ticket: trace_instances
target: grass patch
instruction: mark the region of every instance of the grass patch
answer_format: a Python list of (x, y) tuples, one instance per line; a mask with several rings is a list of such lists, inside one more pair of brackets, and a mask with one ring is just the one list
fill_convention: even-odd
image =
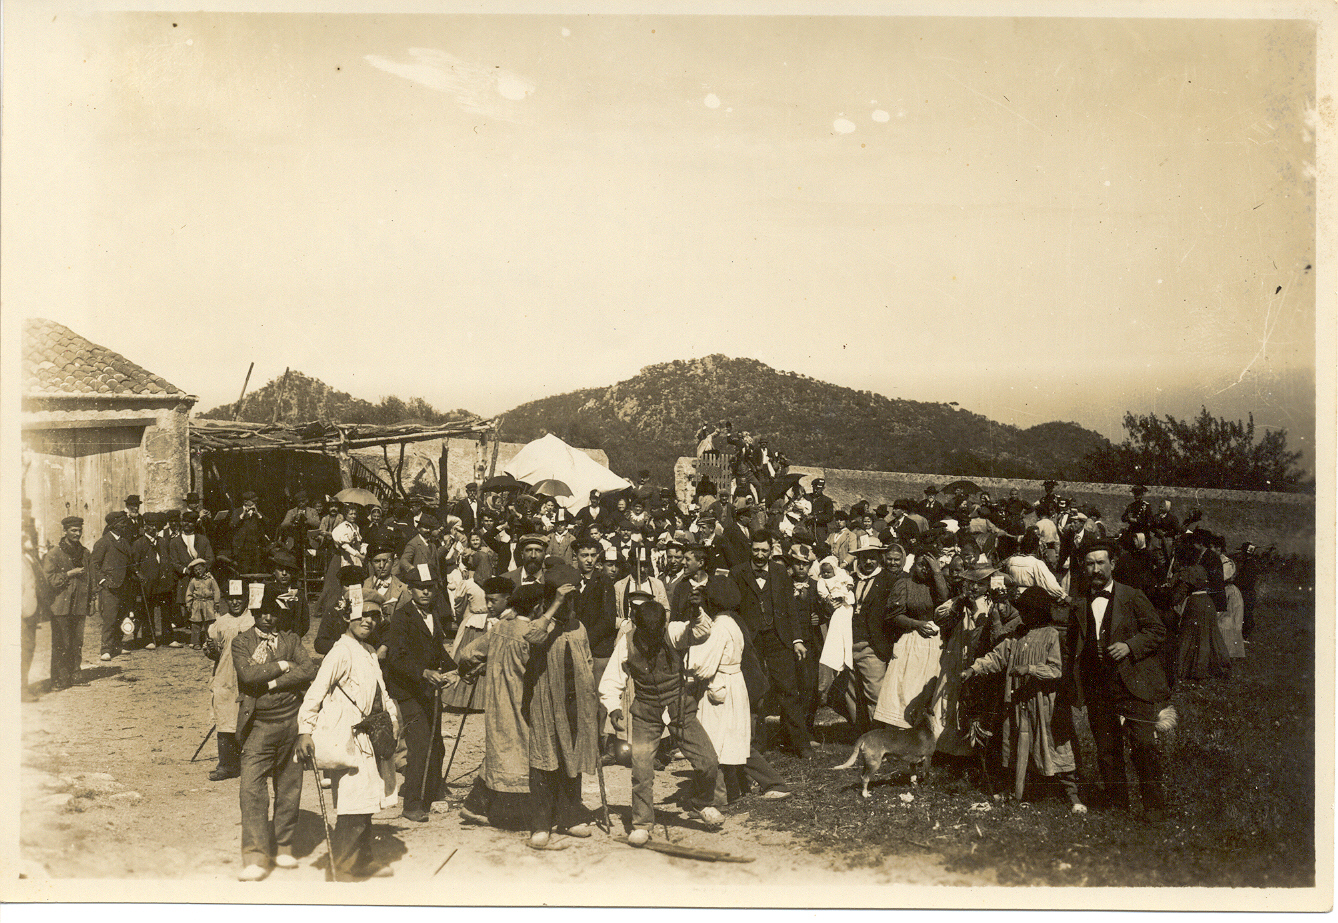
[[(827, 744), (808, 762), (774, 754), (775, 767), (793, 784), (794, 797), (783, 801), (747, 800), (751, 822), (790, 832), (810, 850), (856, 867), (881, 865), (892, 856), (914, 852), (940, 853), (952, 871), (996, 871), (1001, 885), (1303, 887), (1315, 884), (1314, 592), (1286, 587), (1268, 586), (1262, 594), (1247, 659), (1235, 663), (1230, 680), (1176, 686), (1173, 696), (1181, 724), (1162, 747), (1170, 821), (1152, 826), (1135, 814), (1111, 811), (1072, 815), (1060, 790), (1028, 781), (1029, 806), (991, 800), (978, 770), (963, 765), (935, 766), (929, 786), (911, 787), (905, 775), (876, 780), (869, 800), (859, 798), (857, 770), (832, 771), (849, 753), (848, 742)], [(1095, 783), (1095, 752), (1087, 726), (1079, 721), (1080, 770), (1085, 790)], [(914, 794), (911, 803), (900, 800), (903, 792)]]

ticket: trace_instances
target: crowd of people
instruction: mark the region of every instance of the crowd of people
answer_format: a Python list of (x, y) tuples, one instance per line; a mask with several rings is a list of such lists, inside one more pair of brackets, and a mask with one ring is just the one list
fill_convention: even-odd
[[(136, 496), (111, 515), (90, 551), (78, 516), (63, 519), (61, 541), (41, 555), (32, 528), (25, 528), (25, 681), (32, 656), (29, 608), (52, 621), (51, 689), (79, 682), (83, 624), (97, 600), (105, 661), (129, 645), (199, 649), (216, 662), (211, 687), (219, 755), (211, 780), (239, 778), (244, 881), (290, 866), (303, 771), (310, 767), (334, 803), (330, 876), (342, 880), (390, 873), (368, 851), (372, 815), (397, 804), (410, 822), (427, 823), (444, 792), (442, 709), (483, 713), (486, 755), (460, 811), (463, 823), (529, 830), (532, 848), (548, 849), (555, 834), (587, 838), (602, 815), (582, 800), (580, 778), (616, 761), (632, 767), (630, 844), (648, 843), (655, 823), (654, 775), (678, 754), (691, 765), (691, 780), (678, 795), (683, 811), (709, 830), (723, 825), (722, 807), (749, 795), (782, 800), (793, 793), (767, 753), (811, 759), (819, 723), (843, 717), (857, 733), (929, 723), (940, 762), (982, 765), (1024, 799), (1029, 771), (1059, 782), (1076, 812), (1088, 810), (1078, 784), (1073, 710), (1085, 708), (1097, 751), (1098, 799), (1111, 809), (1131, 809), (1124, 750), (1129, 747), (1144, 815), (1153, 822), (1165, 814), (1158, 737), (1172, 721), (1171, 686), (1227, 676), (1253, 629), (1258, 563), (1248, 541), (1233, 559), (1195, 511), (1180, 523), (1167, 499), (1155, 509), (1140, 485), (1115, 526), (1095, 507), (1070, 503), (1050, 480), (1036, 501), (1013, 489), (999, 501), (966, 483), (945, 496), (931, 483), (922, 498), (836, 507), (819, 476), (805, 488), (761, 439), (732, 444), (725, 424), (702, 432), (708, 450), (739, 457), (720, 486), (700, 479), (691, 501), (680, 501), (641, 471), (632, 487), (609, 496), (593, 490), (577, 511), (522, 486), (487, 492), (472, 482), (454, 503), (411, 498), (378, 505), (315, 501), (301, 491), (276, 529), (266, 531), (250, 494), (236, 510), (208, 514), (192, 494), (178, 511), (140, 514)], [(205, 527), (226, 523), (225, 553), (216, 554)], [(322, 575), (319, 594), (300, 585), (303, 572)]]

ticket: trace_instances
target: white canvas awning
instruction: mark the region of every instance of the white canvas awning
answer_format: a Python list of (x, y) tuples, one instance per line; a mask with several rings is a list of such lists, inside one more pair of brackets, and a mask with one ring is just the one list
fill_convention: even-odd
[(531, 485), (550, 479), (564, 482), (570, 489), (570, 495), (555, 497), (559, 504), (571, 512), (576, 513), (588, 506), (590, 490), (597, 489), (603, 492), (617, 491), (632, 486), (630, 482), (619, 476), (581, 451), (570, 446), (555, 435), (549, 434), (524, 446), (503, 468), (504, 472)]

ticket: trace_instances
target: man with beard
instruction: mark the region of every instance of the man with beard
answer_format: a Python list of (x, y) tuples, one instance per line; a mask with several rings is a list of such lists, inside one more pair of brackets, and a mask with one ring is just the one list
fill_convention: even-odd
[(544, 575), (543, 565), (547, 552), (547, 538), (539, 534), (528, 534), (521, 537), (517, 547), (517, 553), (519, 557), (519, 566), (504, 575), (518, 588), (523, 585), (543, 583)]
[[(238, 879), (252, 882), (266, 877), (271, 865), (290, 870), (298, 865), (293, 853), (302, 787), (303, 767), (294, 758), (298, 736), (297, 715), (305, 689), (317, 673), (299, 637), (277, 629), (278, 607), (263, 605), (253, 613), (254, 625), (232, 639), (231, 654), (237, 679), (239, 707), (235, 734), (241, 750), (239, 793), (241, 817), (243, 869)], [(274, 791), (273, 819), (270, 815), (269, 782), (272, 778)]]
[(62, 539), (43, 559), (42, 568), (53, 594), (51, 601), (51, 684), (53, 691), (66, 688), (80, 681), (84, 625), (88, 615), (93, 584), (87, 549), (81, 544), (84, 520), (76, 516), (68, 516), (61, 520)]
[[(810, 757), (811, 751), (798, 691), (796, 660), (806, 657), (807, 650), (795, 623), (792, 580), (783, 565), (771, 561), (772, 536), (763, 531), (753, 536), (749, 547), (750, 561), (731, 568), (730, 576), (736, 583), (742, 600), (739, 608), (740, 624), (755, 661), (763, 666), (779, 708), (784, 736), (790, 750), (802, 758)], [(755, 713), (766, 714), (761, 701), (752, 703)]]

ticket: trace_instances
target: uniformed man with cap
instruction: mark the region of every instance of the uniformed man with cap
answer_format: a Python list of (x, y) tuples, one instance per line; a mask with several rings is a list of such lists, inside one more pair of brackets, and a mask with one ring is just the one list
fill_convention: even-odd
[(61, 520), (62, 536), (60, 542), (43, 559), (43, 571), (53, 592), (51, 603), (51, 685), (53, 690), (62, 689), (79, 682), (85, 620), (88, 615), (93, 583), (88, 551), (82, 544), (84, 520), (77, 516), (67, 516)]
[(1140, 551), (1147, 548), (1147, 542), (1148, 534), (1151, 530), (1151, 522), (1153, 514), (1152, 507), (1144, 498), (1148, 491), (1147, 487), (1141, 484), (1133, 487), (1132, 492), (1134, 499), (1127, 506), (1121, 516), (1121, 522), (1127, 524), (1129, 530), (1133, 535), (1133, 547)]

